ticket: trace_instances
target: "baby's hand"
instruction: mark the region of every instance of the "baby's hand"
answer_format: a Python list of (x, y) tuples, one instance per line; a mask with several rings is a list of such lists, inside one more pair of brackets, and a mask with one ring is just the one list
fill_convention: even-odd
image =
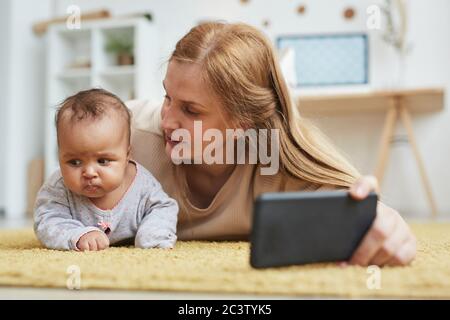
[(85, 234), (81, 237), (80, 238), (77, 243), (77, 248), (81, 251), (97, 251), (105, 249), (109, 247), (109, 238), (103, 232), (99, 231), (92, 231)]

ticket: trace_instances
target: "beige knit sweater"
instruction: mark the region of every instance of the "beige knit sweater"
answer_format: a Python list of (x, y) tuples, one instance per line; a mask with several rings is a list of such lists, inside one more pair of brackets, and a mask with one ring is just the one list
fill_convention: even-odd
[[(213, 240), (227, 240), (246, 239), (250, 232), (254, 199), (263, 192), (291, 191), (295, 190), (310, 191), (329, 188), (329, 186), (318, 185), (284, 176), (281, 172), (275, 175), (261, 175), (257, 165), (246, 164), (237, 165), (232, 174), (207, 208), (198, 208), (191, 204), (189, 200), (184, 200), (185, 210), (180, 210), (177, 234), (180, 240), (200, 240), (204, 239)], [(146, 101), (133, 100), (126, 103), (133, 113), (132, 130), (132, 157), (150, 171), (159, 181), (165, 191), (179, 202), (184, 201), (177, 196), (177, 188), (180, 188), (180, 179), (175, 176), (173, 168), (175, 166), (165, 152), (165, 144), (160, 125), (161, 121), (161, 103)]]

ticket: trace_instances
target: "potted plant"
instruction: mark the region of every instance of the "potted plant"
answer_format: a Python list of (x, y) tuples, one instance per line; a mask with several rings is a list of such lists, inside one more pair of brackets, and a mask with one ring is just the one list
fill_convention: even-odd
[(134, 65), (133, 46), (133, 42), (132, 37), (124, 37), (126, 36), (118, 37), (114, 37), (110, 36), (105, 48), (107, 52), (111, 53), (116, 55), (118, 65)]

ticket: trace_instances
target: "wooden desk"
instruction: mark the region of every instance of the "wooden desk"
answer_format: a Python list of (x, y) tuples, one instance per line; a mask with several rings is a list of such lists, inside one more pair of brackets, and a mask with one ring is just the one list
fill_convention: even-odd
[(341, 115), (347, 113), (387, 112), (386, 113), (379, 149), (377, 165), (375, 170), (375, 174), (381, 186), (383, 178), (395, 127), (398, 121), (402, 122), (407, 132), (408, 140), (412, 148), (418, 167), (424, 188), (430, 205), (433, 217), (437, 216), (437, 208), (426, 172), (424, 164), (419, 152), (413, 129), (411, 118), (411, 113), (437, 112), (444, 109), (444, 90), (432, 88), (430, 89), (416, 89), (381, 91), (375, 91), (362, 93), (346, 94), (300, 95), (297, 99), (301, 114), (307, 116), (317, 116), (323, 113), (330, 114), (337, 114)]

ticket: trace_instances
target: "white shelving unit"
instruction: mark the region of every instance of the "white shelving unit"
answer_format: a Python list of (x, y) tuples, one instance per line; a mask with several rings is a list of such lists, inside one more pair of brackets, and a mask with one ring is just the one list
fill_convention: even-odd
[[(156, 98), (162, 96), (161, 82), (162, 78), (160, 67), (159, 52), (157, 33), (153, 24), (144, 18), (134, 19), (111, 19), (87, 22), (83, 22), (80, 29), (69, 30), (65, 24), (54, 25), (49, 28), (47, 54), (47, 104), (45, 156), (46, 162), (45, 169), (47, 178), (58, 166), (56, 131), (54, 120), (56, 107), (67, 97), (81, 90), (96, 87), (100, 87), (110, 91), (117, 95), (124, 101), (135, 99)], [(134, 65), (118, 65), (116, 56), (107, 52), (105, 48), (108, 41), (113, 37), (132, 39), (133, 45)], [(86, 61), (85, 65), (78, 63), (78, 67), (73, 66), (75, 61)]]

